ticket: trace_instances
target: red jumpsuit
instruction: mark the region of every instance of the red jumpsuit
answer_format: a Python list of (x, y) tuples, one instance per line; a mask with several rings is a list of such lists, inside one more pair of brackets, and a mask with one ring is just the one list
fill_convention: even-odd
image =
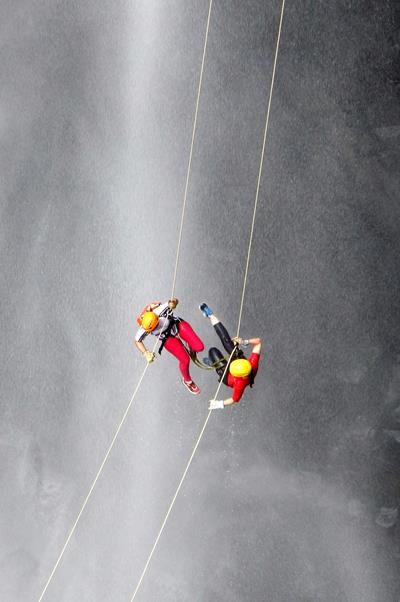
[[(245, 389), (250, 383), (250, 377), (235, 377), (228, 373), (227, 385), (233, 388), (232, 398), (234, 402), (239, 402), (242, 396)], [(257, 375), (260, 354), (253, 352), (248, 359), (252, 366), (252, 372), (253, 378)]]
[[(180, 371), (185, 381), (187, 382), (192, 381), (189, 370), (190, 358), (185, 348), (180, 340), (175, 336), (171, 335), (166, 340), (164, 347), (173, 355), (178, 359)], [(194, 352), (201, 352), (204, 348), (204, 344), (192, 328), (188, 322), (181, 320), (179, 324), (179, 335), (189, 346)]]
[[(151, 334), (158, 337), (168, 351), (178, 359), (180, 371), (185, 381), (188, 382), (192, 381), (189, 370), (190, 358), (183, 344), (177, 335), (188, 344), (191, 350), (197, 353), (203, 351), (204, 345), (202, 341), (188, 323), (180, 318), (176, 321), (169, 309), (167, 302), (152, 309), (159, 318), (159, 322), (157, 326)], [(135, 341), (143, 341), (148, 334), (142, 327), (136, 332)], [(166, 336), (162, 335), (164, 330), (170, 333)]]

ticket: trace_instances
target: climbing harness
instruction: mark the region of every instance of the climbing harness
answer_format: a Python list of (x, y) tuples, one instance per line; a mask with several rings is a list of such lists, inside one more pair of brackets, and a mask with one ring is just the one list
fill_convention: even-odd
[(230, 356), (225, 356), (215, 362), (208, 364), (206, 364), (199, 359), (196, 352), (195, 352), (188, 347), (184, 341), (182, 342), (186, 349), (192, 361), (195, 365), (201, 369), (206, 370), (213, 371), (217, 369), (222, 368), (225, 364), (225, 360), (226, 362)]
[(161, 343), (158, 352), (161, 355), (163, 349), (167, 341), (170, 336), (174, 336), (179, 339), (178, 334), (172, 334), (175, 329), (179, 334), (179, 325), (182, 320), (178, 317), (173, 316), (171, 311), (171, 315), (167, 315), (169, 322), (167, 327), (164, 332), (162, 337), (160, 337)]

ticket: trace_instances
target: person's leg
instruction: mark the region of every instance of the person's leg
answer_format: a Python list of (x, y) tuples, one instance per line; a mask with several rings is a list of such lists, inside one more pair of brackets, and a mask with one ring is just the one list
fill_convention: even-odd
[(190, 324), (183, 320), (181, 320), (179, 324), (179, 335), (189, 346), (191, 350), (197, 353), (204, 350), (204, 345), (202, 341), (190, 325)]
[(227, 353), (231, 354), (234, 348), (234, 344), (228, 332), (225, 327), (215, 315), (211, 315), (210, 318), (211, 323), (213, 326), (225, 349)]
[(212, 346), (209, 351), (209, 357), (211, 364), (217, 364), (217, 367), (215, 367), (215, 371), (216, 371), (220, 381), (224, 375), (224, 383), (227, 384), (228, 370), (226, 370), (227, 362), (224, 358), (220, 350)]
[(207, 304), (203, 302), (199, 307), (205, 317), (209, 319), (222, 343), (226, 351), (231, 354), (234, 348), (234, 345), (228, 332), (221, 322), (215, 315), (212, 310)]
[(190, 382), (192, 380), (190, 375), (189, 368), (190, 358), (181, 341), (173, 336), (167, 338), (165, 344), (165, 348), (175, 357), (176, 357), (179, 363), (179, 368), (181, 373), (183, 377), (186, 382)]

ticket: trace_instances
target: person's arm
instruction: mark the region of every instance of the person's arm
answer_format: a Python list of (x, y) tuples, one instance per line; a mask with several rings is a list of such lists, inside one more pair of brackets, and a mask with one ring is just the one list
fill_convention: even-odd
[(142, 341), (136, 341), (135, 339), (135, 345), (137, 348), (142, 354), (146, 352), (147, 350), (145, 346)]
[(161, 305), (161, 302), (159, 301), (155, 301), (147, 306), (146, 309), (148, 311), (152, 311)]
[(260, 355), (261, 351), (262, 342), (261, 338), (251, 338), (253, 339), (249, 339), (249, 344), (251, 344), (253, 346), (252, 351), (252, 353), (256, 353)]
[(237, 402), (234, 401), (232, 397), (229, 398), (225, 400), (219, 400), (213, 399), (209, 400), (209, 405), (208, 410), (222, 409), (227, 406), (229, 406)]
[(239, 402), (242, 397), (244, 391), (246, 387), (246, 384), (240, 378), (239, 382), (236, 382), (234, 387), (232, 396), (224, 400), (210, 400), (209, 409), (222, 409), (225, 407), (233, 405)]
[(240, 337), (234, 337), (232, 340), (234, 343), (240, 346), (247, 347), (249, 344), (254, 346), (253, 347), (252, 352), (260, 354), (261, 348), (261, 342), (262, 344), (261, 338), (255, 337), (257, 338), (244, 339)]
[(177, 298), (173, 298), (163, 303), (152, 304), (146, 307), (146, 311), (154, 311), (158, 316), (163, 315), (165, 316), (165, 310), (169, 310), (171, 311), (166, 313), (171, 313), (175, 309), (179, 302)]
[(135, 339), (135, 344), (136, 348), (140, 351), (148, 363), (150, 363), (154, 361), (155, 357), (155, 353), (151, 351), (147, 350), (147, 349), (142, 341), (142, 340)]

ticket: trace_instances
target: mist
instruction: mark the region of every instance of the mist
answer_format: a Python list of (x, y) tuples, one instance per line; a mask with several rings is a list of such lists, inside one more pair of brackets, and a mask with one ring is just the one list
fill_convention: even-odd
[[(399, 304), (399, 159), (398, 14), (391, 2), (318, 1), (286, 4), (241, 330), (242, 337), (261, 336), (263, 347), (256, 383), (237, 406), (214, 412), (136, 599), (145, 601), (397, 602), (400, 595), (399, 566), (400, 353)], [(133, 343), (139, 309), (154, 299), (166, 300), (170, 295), (208, 8), (208, 2), (173, 0), (86, 2), (23, 0), (1, 2), (0, 129), (1, 352), (0, 443), (1, 448), (0, 597), (4, 601), (38, 600), (145, 366)], [(175, 294), (180, 300), (176, 313), (189, 321), (208, 347), (219, 342), (197, 306), (205, 300), (234, 335), (237, 324), (280, 9), (278, 2), (218, 0), (213, 4)], [(44, 598), (60, 602), (126, 600), (130, 599), (207, 414), (207, 402), (218, 388), (215, 374), (190, 366), (202, 395), (192, 398), (181, 384), (176, 361), (165, 350), (149, 368), (111, 455)]]

